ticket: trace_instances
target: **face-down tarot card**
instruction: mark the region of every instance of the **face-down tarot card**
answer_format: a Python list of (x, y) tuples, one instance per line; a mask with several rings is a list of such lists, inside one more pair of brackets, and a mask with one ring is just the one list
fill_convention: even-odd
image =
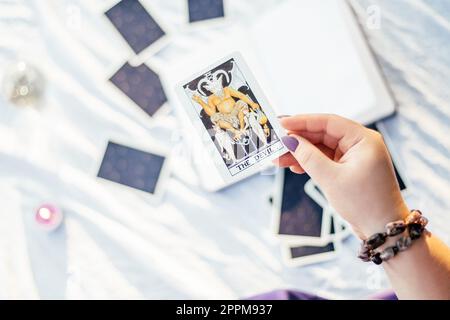
[(282, 131), (277, 119), (258, 85), (239, 54), (234, 53), (188, 79), (177, 86), (177, 91), (189, 116), (201, 135), (204, 143), (211, 155), (223, 178), (227, 181), (237, 180), (237, 177), (247, 176), (261, 170), (263, 166), (288, 151), (281, 141)]

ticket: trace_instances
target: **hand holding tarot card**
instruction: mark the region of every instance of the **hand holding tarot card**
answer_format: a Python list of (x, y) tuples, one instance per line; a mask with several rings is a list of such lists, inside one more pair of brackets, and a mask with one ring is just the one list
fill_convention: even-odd
[[(339, 215), (328, 202), (324, 194), (316, 183), (306, 174), (298, 175), (286, 168), (278, 173), (276, 177), (276, 193), (273, 200), (274, 209), (273, 220), (274, 232), (281, 240), (283, 260), (287, 266), (297, 267), (326, 261), (335, 258), (342, 248), (342, 241), (352, 234), (351, 227)], [(378, 131), (383, 134), (386, 143), (390, 151), (394, 168), (402, 194), (406, 197), (408, 188), (407, 180), (397, 162), (395, 152), (382, 124), (378, 123), (367, 127)]]
[(287, 150), (280, 139), (283, 131), (267, 101), (243, 60), (239, 54), (234, 53), (186, 80), (176, 87), (177, 92), (189, 116), (202, 137), (205, 144), (212, 151), (212, 157), (222, 176), (227, 181), (232, 181), (258, 172), (264, 164), (287, 152)]

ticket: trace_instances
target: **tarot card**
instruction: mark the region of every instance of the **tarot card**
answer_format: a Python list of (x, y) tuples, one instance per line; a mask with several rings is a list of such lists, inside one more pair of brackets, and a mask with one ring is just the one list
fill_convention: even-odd
[(273, 219), (274, 231), (283, 241), (299, 243), (299, 242), (317, 245), (323, 244), (329, 240), (330, 223), (331, 219), (330, 213), (326, 206), (322, 206), (322, 201), (318, 202), (307, 194), (305, 190), (305, 186), (310, 179), (307, 174), (299, 175), (292, 172), (288, 169), (283, 169), (278, 173), (276, 183), (277, 189), (277, 193), (274, 198), (274, 210)]
[(136, 56), (129, 60), (134, 64), (142, 63), (149, 55), (161, 49), (168, 42), (168, 38), (166, 28), (162, 26), (161, 19), (156, 19), (154, 9), (151, 14), (143, 4), (137, 0), (121, 0), (103, 13), (106, 17), (113, 25), (129, 47)]
[(106, 150), (97, 175), (98, 177), (120, 184), (145, 192), (153, 196), (154, 199), (161, 197), (164, 182), (168, 175), (168, 155), (161, 152), (147, 152), (109, 141), (107, 145)]
[(205, 145), (211, 153), (212, 158), (222, 176), (225, 181), (234, 181), (257, 172), (266, 164), (288, 151), (280, 139), (283, 134), (283, 130), (280, 125), (264, 95), (238, 52), (224, 58), (184, 81), (176, 87), (177, 92), (182, 103), (202, 138)]
[(296, 267), (327, 261), (336, 257), (339, 251), (341, 246), (339, 241), (331, 241), (321, 245), (315, 245), (301, 244), (297, 245), (285, 244), (282, 249), (283, 260), (287, 266)]
[(330, 239), (342, 240), (352, 234), (352, 230), (347, 222), (340, 217), (339, 215), (328, 202), (323, 193), (311, 178), (305, 185), (305, 192), (325, 209), (329, 212), (331, 221), (330, 225), (331, 227), (330, 231), (330, 235), (325, 238)]
[(353, 230), (349, 224), (349, 223), (342, 219), (336, 211), (333, 210), (330, 212), (331, 216), (331, 224), (332, 228), (330, 231), (330, 238), (332, 239), (341, 241), (344, 240), (351, 235), (354, 235)]
[(309, 196), (321, 206), (324, 208), (328, 208), (329, 204), (320, 188), (316, 185), (312, 179), (309, 179), (305, 184), (304, 189), (307, 195)]
[(166, 107), (167, 99), (165, 92), (163, 88), (158, 74), (156, 73), (145, 64), (133, 66), (126, 62), (109, 78), (110, 82), (130, 99), (145, 112), (150, 116), (153, 116), (159, 112), (161, 108)]
[(323, 234), (319, 237), (307, 237), (301, 236), (283, 237), (282, 240), (285, 245), (294, 246), (306, 245), (317, 246), (322, 246), (330, 242), (338, 241), (342, 241), (350, 235), (352, 234), (352, 230), (345, 221), (344, 221), (337, 215), (335, 211), (330, 211), (330, 209), (324, 209), (324, 214), (327, 218), (328, 225), (323, 227)]
[(220, 22), (223, 22), (226, 15), (226, 5), (225, 0), (186, 0), (186, 7), (188, 22), (190, 24), (208, 23), (208, 24)]

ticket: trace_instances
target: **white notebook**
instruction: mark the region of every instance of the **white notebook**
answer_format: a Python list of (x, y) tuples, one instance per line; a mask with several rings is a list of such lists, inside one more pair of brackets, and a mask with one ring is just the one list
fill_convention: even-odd
[(257, 21), (245, 35), (248, 36), (247, 46), (242, 49), (244, 57), (246, 53), (259, 58), (248, 62), (251, 68), (254, 61), (254, 72), (260, 72), (262, 81), (267, 82), (261, 86), (270, 88), (267, 94), (276, 109), (281, 114), (293, 115), (299, 113), (335, 113), (368, 124), (394, 113), (395, 105), (387, 87), (362, 33), (357, 21), (346, 1), (338, 0), (291, 0), (283, 3)]
[[(277, 5), (271, 12), (259, 17), (255, 17), (255, 21), (250, 28), (242, 29), (238, 28), (212, 43), (204, 44), (196, 54), (185, 57), (177, 64), (171, 65), (171, 70), (162, 67), (163, 81), (171, 103), (185, 123), (189, 121), (181, 105), (173, 92), (173, 86), (181, 80), (234, 51), (240, 52), (278, 115), (291, 115), (303, 113), (335, 113), (368, 124), (392, 114), (395, 110), (394, 102), (351, 9), (344, 0), (289, 0)], [(198, 153), (201, 158), (193, 161), (205, 189), (210, 190), (217, 190), (227, 186), (214, 171), (214, 165), (210, 164), (204, 154)], [(200, 139), (193, 138), (193, 143), (201, 145)]]

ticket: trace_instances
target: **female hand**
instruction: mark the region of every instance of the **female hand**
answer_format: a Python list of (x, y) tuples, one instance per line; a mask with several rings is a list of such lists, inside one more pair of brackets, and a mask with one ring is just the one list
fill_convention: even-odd
[(274, 162), (282, 167), (289, 167), (294, 172), (300, 174), (306, 172), (319, 186), (324, 193), (331, 206), (345, 219), (351, 224), (357, 234), (363, 239), (383, 230), (386, 223), (405, 218), (409, 211), (401, 195), (389, 153), (380, 134), (357, 123), (335, 115), (298, 115), (279, 119), (281, 124), (288, 132), (288, 136), (282, 138), (285, 145), (289, 148), (291, 152), (280, 157)]

